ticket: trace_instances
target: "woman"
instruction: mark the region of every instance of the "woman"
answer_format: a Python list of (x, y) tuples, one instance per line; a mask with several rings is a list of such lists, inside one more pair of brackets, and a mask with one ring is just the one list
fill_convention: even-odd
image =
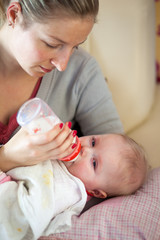
[[(0, 170), (6, 171), (17, 166), (23, 166), (32, 165), (47, 159), (61, 158), (72, 152), (72, 142), (75, 132), (70, 131), (70, 127), (78, 123), (81, 129), (82, 133), (86, 135), (116, 132), (122, 132), (123, 130), (109, 91), (99, 68), (96, 62), (92, 57), (82, 50), (76, 48), (86, 40), (95, 22), (98, 11), (98, 0), (74, 0), (69, 1), (51, 0), (47, 1), (43, 0), (25, 0), (13, 1), (5, 0), (0, 2), (1, 12), (0, 47), (0, 141), (1, 146), (0, 150)], [(57, 126), (45, 134), (31, 136), (22, 129), (19, 131), (18, 125), (16, 121), (16, 114), (21, 105), (27, 100), (35, 96), (39, 97), (48, 103), (53, 110), (65, 124)]]

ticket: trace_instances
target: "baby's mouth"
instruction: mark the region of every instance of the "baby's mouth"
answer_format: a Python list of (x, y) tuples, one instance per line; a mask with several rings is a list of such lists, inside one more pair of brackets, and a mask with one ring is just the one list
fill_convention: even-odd
[(79, 154), (80, 154), (81, 157), (83, 154), (83, 147), (81, 145), (81, 149)]

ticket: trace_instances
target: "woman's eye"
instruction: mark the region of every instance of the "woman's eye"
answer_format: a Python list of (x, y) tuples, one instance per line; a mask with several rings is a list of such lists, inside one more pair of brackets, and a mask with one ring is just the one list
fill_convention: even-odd
[(95, 138), (93, 136), (91, 144), (93, 148), (95, 145)]
[(50, 48), (55, 48), (53, 49), (57, 48), (57, 46), (53, 46), (48, 44), (45, 44)]
[(94, 170), (96, 167), (96, 161), (97, 160), (93, 159), (93, 164)]
[(45, 42), (46, 46), (50, 48), (54, 48), (54, 49), (58, 48), (58, 45), (51, 45)]

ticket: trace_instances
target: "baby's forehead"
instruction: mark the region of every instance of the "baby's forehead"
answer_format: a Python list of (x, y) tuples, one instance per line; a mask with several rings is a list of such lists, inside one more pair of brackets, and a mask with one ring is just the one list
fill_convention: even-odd
[(119, 144), (117, 143), (121, 144), (120, 143), (126, 144), (129, 143), (127, 138), (125, 137), (121, 134), (110, 133), (112, 134), (108, 134), (100, 135), (100, 139), (101, 137), (103, 141), (106, 142), (111, 142)]

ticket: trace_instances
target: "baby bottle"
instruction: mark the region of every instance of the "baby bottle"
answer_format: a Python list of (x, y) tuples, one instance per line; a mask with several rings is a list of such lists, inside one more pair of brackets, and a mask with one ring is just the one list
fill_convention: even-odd
[[(34, 134), (43, 133), (48, 131), (54, 127), (57, 124), (62, 122), (57, 116), (51, 109), (42, 99), (38, 98), (34, 98), (30, 100), (29, 100), (22, 105), (19, 110), (17, 116), (17, 121), (21, 127), (23, 127), (27, 130), (29, 134)], [(69, 155), (59, 160), (66, 161), (75, 161), (78, 157), (79, 153), (81, 149), (81, 145), (78, 137), (76, 136), (74, 139), (73, 143), (76, 143), (77, 145), (74, 151)]]

